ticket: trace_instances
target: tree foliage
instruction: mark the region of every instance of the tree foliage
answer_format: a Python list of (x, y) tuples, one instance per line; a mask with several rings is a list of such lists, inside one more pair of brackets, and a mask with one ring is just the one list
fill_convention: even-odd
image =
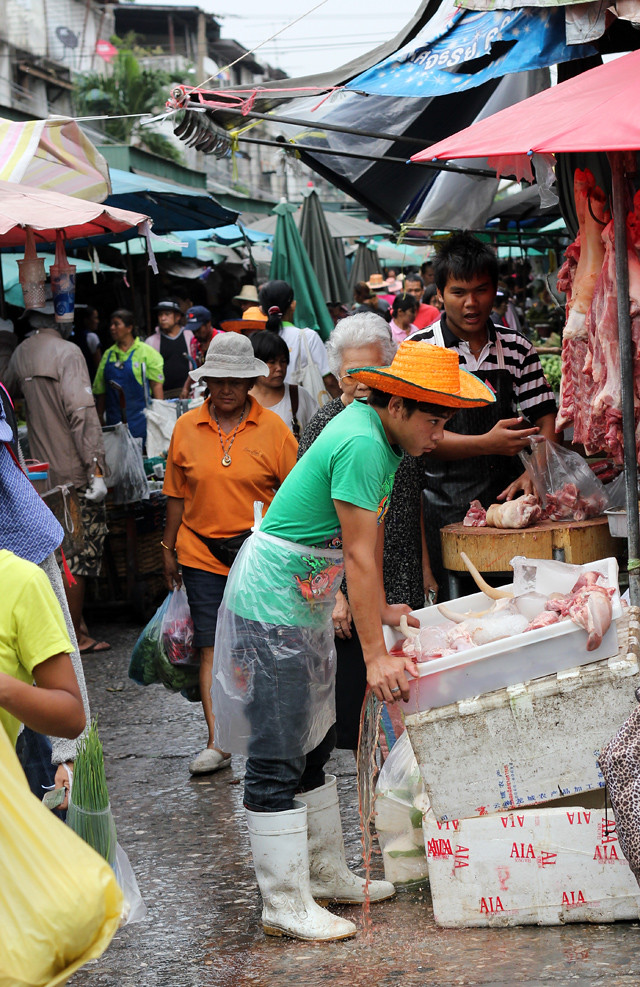
[(143, 126), (138, 114), (160, 114), (164, 108), (171, 84), (177, 80), (167, 71), (145, 67), (140, 64), (139, 55), (151, 54), (134, 45), (134, 39), (129, 37), (123, 40), (112, 38), (119, 50), (111, 63), (109, 76), (93, 72), (75, 76), (74, 100), (77, 114), (83, 116), (108, 114), (109, 119), (104, 122), (104, 132), (117, 143), (138, 145), (173, 161), (182, 162), (181, 152), (167, 136), (153, 127)]

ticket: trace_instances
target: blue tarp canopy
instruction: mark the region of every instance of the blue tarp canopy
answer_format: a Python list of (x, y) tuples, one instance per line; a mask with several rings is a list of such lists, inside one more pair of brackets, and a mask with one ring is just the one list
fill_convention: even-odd
[(178, 230), (206, 230), (235, 223), (238, 214), (227, 209), (205, 190), (175, 185), (152, 178), (138, 175), (118, 169), (110, 168), (112, 193), (105, 202), (109, 204), (148, 215), (153, 221), (153, 232), (160, 235)]
[(346, 88), (382, 96), (427, 97), (465, 91), (508, 74), (542, 68), (595, 54), (597, 50), (590, 45), (567, 45), (565, 41), (565, 13), (563, 8), (528, 8), (476, 11), (457, 7), (452, 0), (445, 0), (415, 38), (395, 53), (350, 81)]

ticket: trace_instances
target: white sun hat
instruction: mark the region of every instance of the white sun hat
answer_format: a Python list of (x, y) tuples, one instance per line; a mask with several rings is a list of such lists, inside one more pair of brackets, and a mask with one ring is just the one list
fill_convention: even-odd
[(190, 372), (189, 376), (195, 381), (205, 378), (252, 378), (269, 375), (269, 368), (265, 362), (255, 357), (252, 345), (249, 339), (243, 335), (233, 332), (217, 334), (211, 341), (208, 348), (204, 364), (200, 367)]

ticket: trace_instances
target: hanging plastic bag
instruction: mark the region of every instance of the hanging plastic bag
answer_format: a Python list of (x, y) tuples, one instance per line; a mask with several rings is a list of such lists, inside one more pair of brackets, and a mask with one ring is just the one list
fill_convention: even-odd
[(198, 701), (199, 667), (191, 665), (184, 666), (172, 664), (165, 650), (163, 634), (163, 624), (175, 591), (167, 596), (140, 635), (134, 647), (130, 661), (129, 677), (140, 684), (147, 685), (159, 681), (172, 692), (185, 692), (189, 701)]
[(0, 984), (16, 987), (56, 987), (65, 983), (76, 970), (104, 952), (119, 925), (123, 907), (123, 897), (111, 867), (32, 795), (11, 744), (0, 725), (0, 914), (2, 945), (0, 952)]
[(173, 665), (198, 665), (198, 649), (193, 645), (194, 629), (186, 592), (183, 585), (180, 589), (175, 589), (170, 596), (169, 603), (164, 615), (162, 625), (162, 642), (164, 650), (169, 662)]
[(133, 438), (126, 424), (121, 422), (103, 429), (105, 452), (107, 486), (112, 490), (114, 503), (122, 505), (149, 499), (149, 487), (145, 472), (142, 451), (142, 438)]
[(580, 521), (601, 515), (609, 506), (609, 497), (604, 486), (579, 454), (549, 441), (544, 437), (530, 436), (531, 454), (520, 453), (520, 457), (542, 503), (546, 518), (557, 521), (566, 520)]
[(145, 409), (145, 416), (147, 420), (147, 426), (146, 449), (148, 457), (166, 457), (172, 435), (177, 419), (177, 403), (173, 401), (152, 399), (150, 407)]
[(382, 854), (386, 879), (398, 886), (408, 886), (422, 881), (429, 875), (422, 826), (423, 816), (430, 808), (416, 759), (406, 730), (401, 735), (392, 748), (381, 769), (376, 787), (375, 822)]
[(123, 910), (120, 924), (121, 926), (143, 921), (147, 915), (147, 908), (142, 898), (134, 872), (127, 855), (118, 842), (116, 849), (114, 868), (116, 878), (124, 899)]

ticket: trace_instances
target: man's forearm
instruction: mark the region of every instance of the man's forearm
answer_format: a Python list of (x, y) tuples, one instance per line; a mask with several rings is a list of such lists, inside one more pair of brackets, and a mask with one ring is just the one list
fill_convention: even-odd
[(349, 603), (362, 648), (365, 664), (372, 657), (386, 652), (380, 612), (380, 581), (375, 557), (371, 554), (367, 559), (358, 553), (349, 554), (345, 551), (345, 568), (349, 593)]
[(475, 435), (464, 435), (445, 430), (443, 438), (438, 444), (436, 449), (429, 454), (437, 459), (446, 461), (466, 459), (486, 454), (485, 443), (485, 434)]

